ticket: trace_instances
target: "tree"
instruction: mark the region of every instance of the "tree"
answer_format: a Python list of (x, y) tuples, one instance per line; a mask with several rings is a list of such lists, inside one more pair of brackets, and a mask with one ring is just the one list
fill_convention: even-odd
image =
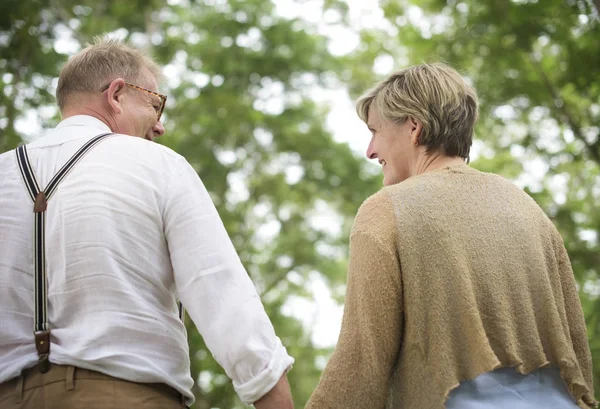
[(600, 394), (600, 194), (600, 89), (600, 78), (596, 73), (600, 64), (600, 24), (597, 10), (591, 1), (575, 0), (515, 1), (475, 0), (435, 0), (407, 1), (385, 0), (380, 3), (387, 23), (382, 29), (362, 32), (362, 45), (350, 58), (361, 60), (364, 64), (355, 64), (354, 91), (368, 86), (373, 61), (382, 58), (390, 58), (402, 65), (441, 60), (448, 62), (464, 73), (475, 85), (481, 101), (481, 119), (476, 132), (475, 158), (472, 165), (482, 170), (501, 174), (522, 185), (553, 220), (564, 238), (579, 286), (594, 361), (595, 391)]
[[(145, 48), (167, 67), (167, 102), (164, 143), (184, 155), (193, 164), (209, 190), (240, 255), (260, 293), (279, 336), (297, 361), (289, 376), (297, 407), (302, 407), (318, 381), (322, 362), (331, 351), (316, 348), (300, 322), (284, 313), (291, 297), (311, 297), (305, 287), (309, 276), (316, 272), (340, 295), (345, 281), (347, 237), (353, 215), (361, 202), (381, 186), (380, 178), (344, 144), (336, 143), (324, 125), (327, 108), (310, 100), (311, 87), (335, 85), (343, 77), (355, 97), (374, 84), (373, 62), (392, 58), (397, 66), (442, 59), (452, 63), (472, 80), (481, 98), (481, 116), (473, 158), (475, 167), (507, 176), (523, 186), (554, 220), (565, 240), (580, 288), (595, 365), (596, 392), (600, 390), (600, 317), (599, 278), (600, 188), (600, 143), (598, 135), (600, 77), (591, 75), (600, 64), (598, 12), (590, 1), (578, 0), (480, 0), (381, 0), (386, 22), (380, 30), (361, 30), (362, 40), (354, 54), (334, 58), (314, 25), (303, 20), (281, 18), (270, 0), (192, 0), (115, 2), (106, 0), (3, 0), (0, 7), (0, 153), (29, 138), (21, 123), (37, 117), (42, 127), (51, 127), (59, 121), (53, 96), (57, 76), (67, 57), (96, 35), (106, 32)], [(240, 408), (230, 383), (211, 357), (191, 322), (187, 321), (193, 376), (200, 381), (195, 385), (196, 408)], [(314, 225), (312, 216), (320, 213), (328, 208), (338, 217), (336, 230)], [(343, 1), (326, 0), (323, 7), (345, 15), (347, 8)]]

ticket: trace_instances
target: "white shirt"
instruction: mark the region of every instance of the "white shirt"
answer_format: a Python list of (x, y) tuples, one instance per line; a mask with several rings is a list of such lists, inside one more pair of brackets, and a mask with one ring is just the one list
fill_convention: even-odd
[[(130, 381), (167, 383), (186, 396), (188, 405), (193, 401), (186, 329), (178, 316), (177, 298), (181, 300), (214, 357), (232, 380), (236, 391), (244, 403), (252, 403), (269, 391), (293, 362), (275, 332), (252, 283), (240, 261), (206, 189), (194, 170), (184, 158), (166, 147), (135, 137), (120, 135), (104, 140), (87, 154), (61, 183), (49, 202), (46, 217), (46, 247), (48, 286), (48, 316), (51, 333), (50, 361), (57, 364), (78, 366)], [(0, 154), (0, 377), (0, 383), (19, 375), (23, 369), (34, 366), (38, 359), (33, 336), (33, 205), (18, 169), (15, 151)], [(111, 131), (104, 123), (90, 116), (76, 116), (64, 120), (52, 131), (28, 145), (29, 157), (40, 187), (44, 188), (64, 163), (91, 137)]]

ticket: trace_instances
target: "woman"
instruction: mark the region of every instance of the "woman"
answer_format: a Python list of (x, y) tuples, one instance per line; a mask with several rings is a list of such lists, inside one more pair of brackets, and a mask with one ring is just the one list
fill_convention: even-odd
[(504, 179), (466, 166), (479, 107), (475, 91), (453, 69), (443, 64), (424, 64), (396, 72), (358, 100), (357, 111), (372, 133), (366, 156), (381, 163), (385, 187), (366, 201), (359, 210), (350, 236), (350, 260), (343, 322), (338, 344), (307, 407), (311, 409), (332, 408), (397, 408), (416, 409), (461, 408), (594, 408), (591, 359), (583, 315), (570, 263), (560, 235), (538, 205), (520, 189)]

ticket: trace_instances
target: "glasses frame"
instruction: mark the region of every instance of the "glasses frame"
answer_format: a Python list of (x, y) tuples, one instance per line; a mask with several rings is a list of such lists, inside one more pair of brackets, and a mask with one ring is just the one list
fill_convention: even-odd
[[(148, 93), (157, 97), (161, 100), (161, 105), (160, 109), (157, 114), (157, 122), (161, 120), (160, 119), (164, 110), (167, 98), (167, 96), (145, 88), (128, 82), (125, 82), (126, 85), (137, 90), (143, 91)], [(110, 87), (110, 83), (109, 83), (100, 90), (100, 92), (104, 92), (105, 91)]]

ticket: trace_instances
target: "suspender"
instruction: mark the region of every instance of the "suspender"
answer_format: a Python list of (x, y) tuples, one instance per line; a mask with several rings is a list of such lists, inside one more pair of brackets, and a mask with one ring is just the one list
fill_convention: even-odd
[(40, 189), (28, 157), (26, 146), (22, 145), (15, 150), (21, 174), (34, 205), (34, 265), (35, 269), (34, 284), (34, 307), (35, 311), (34, 324), (34, 332), (36, 348), (38, 353), (40, 370), (43, 374), (49, 370), (50, 336), (50, 329), (47, 316), (47, 286), (45, 244), (45, 212), (47, 208), (47, 202), (51, 199), (59, 184), (82, 158), (90, 150), (103, 140), (114, 134), (108, 133), (94, 137), (82, 146), (63, 166), (50, 181), (44, 190)]
[[(39, 370), (43, 373), (47, 372), (49, 368), (50, 338), (50, 329), (47, 316), (47, 282), (45, 248), (45, 212), (47, 208), (47, 202), (51, 199), (59, 184), (82, 158), (88, 152), (103, 140), (113, 135), (113, 133), (107, 133), (96, 136), (84, 144), (63, 166), (50, 181), (45, 190), (41, 191), (28, 157), (26, 146), (22, 145), (16, 149), (17, 160), (21, 174), (34, 205), (34, 265), (35, 269), (34, 282), (34, 332), (36, 348), (39, 359)], [(185, 313), (183, 305), (179, 302), (179, 316), (183, 322)]]

